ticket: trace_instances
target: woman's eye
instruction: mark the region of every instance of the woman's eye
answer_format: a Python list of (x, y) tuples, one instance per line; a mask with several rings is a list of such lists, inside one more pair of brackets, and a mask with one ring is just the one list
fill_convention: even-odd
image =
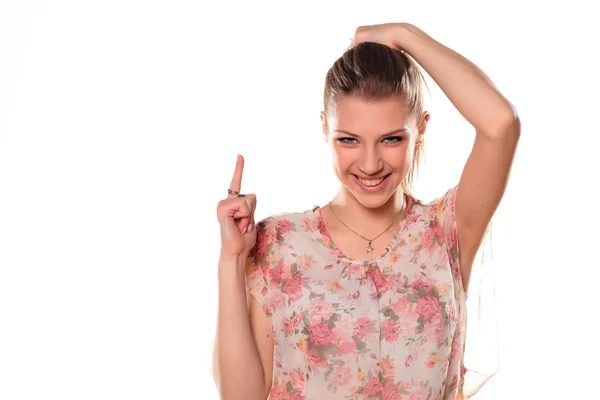
[(400, 136), (392, 136), (384, 139), (384, 141), (387, 141), (389, 143), (396, 143), (401, 141), (404, 139)]
[[(356, 144), (358, 143), (357, 139), (349, 137), (343, 137), (337, 139), (340, 143), (347, 144)], [(402, 141), (404, 137), (398, 136), (393, 136), (383, 139), (383, 142), (388, 143), (397, 143)]]

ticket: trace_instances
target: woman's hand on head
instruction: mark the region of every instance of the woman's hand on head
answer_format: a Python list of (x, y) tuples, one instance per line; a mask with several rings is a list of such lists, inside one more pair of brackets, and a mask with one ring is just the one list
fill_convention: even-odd
[(409, 24), (403, 23), (386, 23), (383, 24), (359, 26), (356, 30), (349, 48), (351, 48), (363, 42), (374, 42), (386, 45), (397, 50), (402, 48), (399, 38), (401, 31)]

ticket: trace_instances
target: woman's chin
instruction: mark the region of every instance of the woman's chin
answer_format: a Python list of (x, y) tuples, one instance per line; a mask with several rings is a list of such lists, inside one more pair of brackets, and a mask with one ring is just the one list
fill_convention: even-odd
[(381, 207), (387, 203), (393, 195), (398, 190), (399, 185), (392, 175), (387, 177), (381, 184), (374, 187), (368, 187), (364, 185), (353, 175), (343, 183), (345, 187), (359, 203), (365, 207), (371, 209), (375, 209)]
[(360, 190), (356, 190), (356, 188), (352, 188), (351, 193), (357, 200), (360, 204), (367, 208), (371, 209), (375, 209), (383, 206), (389, 200), (393, 193), (387, 190), (375, 193), (365, 193)]

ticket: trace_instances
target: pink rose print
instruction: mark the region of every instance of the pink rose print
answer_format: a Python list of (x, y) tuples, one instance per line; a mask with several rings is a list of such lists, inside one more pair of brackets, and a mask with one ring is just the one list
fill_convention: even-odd
[(407, 357), (405, 361), (405, 367), (410, 367), (410, 366), (414, 360), (414, 357), (411, 355), (407, 356)]
[[(447, 237), (448, 235), (448, 246), (451, 248), (453, 248), (457, 246), (457, 236), (454, 230), (452, 228), (449, 233), (448, 231)], [(450, 223), (447, 222), (447, 226), (451, 226), (452, 221), (448, 222)]]
[(456, 335), (453, 339), (452, 343), (452, 347), (450, 357), (451, 359), (455, 358), (456, 355), (459, 351), (461, 347), (461, 344), (459, 339), (459, 335)]
[(377, 377), (370, 377), (362, 388), (362, 394), (366, 396), (374, 396), (379, 392), (381, 392), (383, 387), (382, 384)]
[(403, 284), (402, 279), (399, 275), (395, 274), (391, 275), (388, 279), (388, 286), (390, 290), (397, 290), (403, 288)]
[(284, 328), (284, 332), (290, 335), (294, 335), (296, 330), (297, 330), (300, 325), (302, 321), (302, 319), (300, 315), (296, 315), (295, 317), (290, 320), (291, 319), (285, 318), (283, 320)]
[(351, 337), (354, 326), (355, 321), (350, 319), (346, 319), (342, 318), (339, 314), (335, 314), (333, 319), (335, 322), (335, 327), (332, 329), (336, 337), (340, 338), (344, 338)]
[(298, 256), (297, 258), (300, 269), (305, 272), (309, 270), (310, 268), (315, 262), (312, 257), (308, 256)]
[(340, 365), (335, 368), (329, 377), (330, 381), (330, 387), (337, 386), (341, 386), (346, 385), (350, 382), (351, 378), (351, 368)]
[(390, 377), (394, 377), (396, 372), (395, 364), (391, 360), (387, 359), (380, 361), (380, 366), (385, 376)]
[(411, 218), (407, 218), (406, 222), (407, 224), (411, 224), (417, 222), (419, 219), (419, 215), (415, 214), (409, 217)]
[(290, 378), (291, 378), (295, 387), (300, 388), (304, 388), (304, 377), (301, 371), (297, 369), (298, 370), (293, 370), (290, 374)]
[(360, 317), (356, 322), (356, 324), (354, 330), (354, 335), (358, 337), (359, 339), (363, 339), (369, 336), (370, 336), (370, 332), (373, 326), (372, 320), (370, 318), (366, 317)]
[(421, 290), (425, 292), (426, 293), (430, 293), (434, 290), (435, 286), (431, 281), (427, 280), (426, 281), (423, 277), (419, 277), (416, 281), (413, 282), (411, 286), (412, 288), (415, 292)]
[(440, 361), (439, 355), (435, 354), (437, 355), (432, 355), (425, 360), (425, 366), (428, 368), (432, 368), (436, 366)]
[(444, 327), (444, 322), (442, 316), (438, 314), (433, 316), (430, 322), (426, 322), (424, 326), (424, 333), (426, 338), (431, 341), (435, 343), (439, 343), (445, 337), (445, 333), (443, 329)]
[(292, 273), (290, 267), (281, 262), (279, 262), (276, 267), (271, 268), (269, 272), (269, 277), (272, 282), (278, 284), (283, 280), (291, 279)]
[(346, 270), (347, 274), (348, 274), (349, 278), (359, 277), (362, 273), (363, 267), (359, 264), (353, 264), (349, 266), (348, 266)]
[(370, 276), (373, 281), (375, 286), (378, 293), (384, 293), (389, 290), (388, 289), (388, 285), (385, 277), (382, 273), (380, 269), (376, 267), (377, 268), (369, 269), (366, 275)]
[(400, 391), (399, 390), (396, 384), (394, 384), (391, 380), (387, 382), (383, 388), (383, 390), (382, 394), (383, 400), (397, 400), (401, 399)]
[(325, 323), (321, 323), (317, 324), (308, 326), (309, 336), (309, 341), (318, 347), (322, 347), (330, 345), (333, 341), (335, 337), (333, 333), (329, 324)]
[(347, 354), (351, 354), (352, 355), (356, 354), (357, 349), (356, 347), (356, 343), (353, 341), (347, 341), (338, 346), (337, 353), (338, 356), (343, 356)]
[(448, 317), (449, 321), (456, 321), (456, 311), (454, 307), (451, 307), (448, 313)]
[(289, 398), (289, 393), (287, 389), (287, 385), (284, 383), (276, 385), (273, 385), (271, 389), (269, 399), (280, 400), (285, 400)]
[(430, 320), (434, 316), (442, 311), (442, 307), (437, 297), (431, 296), (423, 296), (417, 300), (417, 305), (416, 312), (422, 317), (426, 320)]
[(277, 228), (279, 231), (281, 235), (285, 235), (289, 233), (291, 229), (292, 225), (291, 221), (289, 220), (284, 219), (282, 220), (277, 221)]
[(436, 224), (427, 228), (423, 233), (421, 239), (421, 244), (424, 249), (428, 250), (432, 248), (435, 250), (434, 243), (438, 242), (443, 243), (443, 233), (441, 225), (437, 222)]
[(259, 229), (257, 236), (256, 242), (253, 250), (254, 258), (260, 262), (263, 258), (268, 248), (271, 243), (270, 237), (267, 233), (262, 233)]
[(326, 353), (324, 353), (322, 358), (314, 349), (312, 349), (307, 352), (309, 366), (315, 371), (328, 366), (328, 362)]
[(321, 323), (321, 319), (329, 320), (333, 313), (333, 307), (330, 302), (328, 302), (322, 298), (319, 298), (314, 300), (309, 304), (307, 308), (309, 320), (310, 320), (312, 324), (316, 324)]
[(318, 228), (316, 224), (313, 220), (306, 218), (305, 217), (302, 221), (303, 226), (305, 230), (309, 231), (314, 232), (318, 230)]
[(389, 320), (383, 323), (383, 335), (386, 341), (392, 343), (397, 341), (401, 332), (400, 326), (397, 320)]
[(266, 224), (265, 227), (265, 234), (269, 242), (276, 242), (278, 238), (278, 234), (277, 229), (278, 222), (276, 221), (271, 221), (271, 223)]
[(412, 303), (409, 308), (409, 313), (403, 316), (399, 321), (401, 330), (405, 332), (417, 332), (419, 315), (416, 312), (414, 303)]
[(290, 300), (295, 301), (302, 297), (302, 284), (303, 278), (301, 273), (296, 273), (291, 279), (287, 280), (286, 284), (282, 287), (283, 292), (288, 296)]
[(281, 309), (285, 307), (285, 298), (282, 292), (278, 291), (279, 290), (274, 290), (271, 294), (271, 302), (272, 306), (276, 309)]
[(396, 302), (391, 305), (392, 309), (394, 313), (400, 316), (404, 314), (404, 315), (409, 313), (412, 305), (406, 296), (401, 296)]

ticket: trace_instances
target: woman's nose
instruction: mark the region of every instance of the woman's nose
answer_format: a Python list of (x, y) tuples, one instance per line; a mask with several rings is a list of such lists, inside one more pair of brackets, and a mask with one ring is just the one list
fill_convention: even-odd
[(359, 169), (363, 172), (368, 175), (375, 175), (383, 169), (383, 161), (378, 152), (377, 149), (365, 149), (361, 158), (359, 165)]

